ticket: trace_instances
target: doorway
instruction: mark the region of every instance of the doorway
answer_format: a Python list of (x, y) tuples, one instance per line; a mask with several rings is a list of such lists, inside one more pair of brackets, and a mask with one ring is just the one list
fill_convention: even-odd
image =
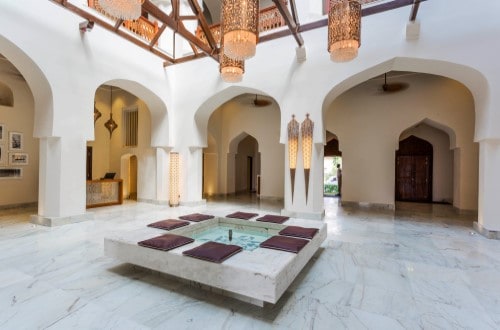
[(339, 148), (339, 142), (337, 136), (331, 132), (327, 131), (326, 136), (327, 143), (324, 148), (324, 172), (323, 197), (333, 197), (340, 196), (339, 174), (338, 170), (338, 166), (342, 167), (342, 154)]
[(395, 199), (398, 201), (424, 202), (432, 202), (432, 174), (433, 148), (432, 144), (413, 135), (399, 142), (399, 148), (396, 152), (396, 176)]

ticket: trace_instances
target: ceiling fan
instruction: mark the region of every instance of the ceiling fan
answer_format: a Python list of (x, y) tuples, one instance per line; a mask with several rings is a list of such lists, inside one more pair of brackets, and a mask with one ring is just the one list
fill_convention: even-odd
[(257, 94), (255, 94), (255, 99), (253, 101), (254, 106), (259, 107), (264, 107), (270, 105), (272, 102), (270, 100), (261, 98), (259, 99)]
[(401, 91), (406, 90), (409, 86), (409, 84), (400, 82), (394, 82), (388, 83), (387, 80), (387, 73), (384, 73), (384, 83), (382, 86), (382, 91), (388, 93), (392, 93)]

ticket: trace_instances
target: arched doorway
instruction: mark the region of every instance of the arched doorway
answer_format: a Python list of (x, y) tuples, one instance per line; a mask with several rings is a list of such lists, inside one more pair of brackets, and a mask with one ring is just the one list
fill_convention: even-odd
[(341, 179), (342, 157), (342, 153), (339, 149), (339, 143), (338, 139), (336, 135), (326, 130), (326, 139), (327, 143), (324, 147), (324, 172), (323, 195), (326, 197), (331, 197), (340, 196), (341, 190)]
[(234, 182), (235, 186), (234, 191), (238, 193), (246, 192), (251, 193), (255, 193), (257, 189), (257, 177), (260, 176), (260, 155), (257, 150), (259, 146), (257, 140), (253, 137), (249, 135), (240, 140), (237, 145), (236, 152), (234, 156), (234, 168), (233, 172), (235, 177)]
[(131, 200), (137, 200), (137, 188), (138, 166), (138, 161), (136, 155), (126, 154), (121, 157), (121, 167), (120, 169), (121, 177), (123, 180), (123, 198)]
[(395, 197), (396, 201), (432, 202), (432, 175), (433, 149), (432, 145), (427, 141), (411, 135), (407, 138), (399, 142), (399, 148), (396, 153)]
[[(200, 108), (196, 120), (201, 131), (206, 128), (207, 143), (203, 149), (203, 194), (207, 197), (211, 195), (229, 195), (245, 191), (256, 191), (261, 187), (260, 198), (282, 199), (284, 192), (284, 181), (283, 166), (285, 159), (284, 147), (280, 142), (280, 111), (277, 103), (270, 97), (260, 94), (256, 95), (247, 92), (234, 96), (227, 100), (211, 111), (206, 108)], [(232, 87), (213, 97), (214, 99), (225, 98), (227, 92), (229, 96), (235, 91)], [(209, 116), (206, 124), (201, 120)], [(211, 99), (209, 103), (213, 104), (215, 100)], [(262, 183), (259, 187), (258, 182)]]

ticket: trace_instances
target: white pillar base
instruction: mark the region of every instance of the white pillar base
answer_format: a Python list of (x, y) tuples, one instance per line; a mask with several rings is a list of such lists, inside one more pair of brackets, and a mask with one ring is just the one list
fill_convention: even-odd
[(89, 212), (79, 215), (70, 216), (64, 217), (48, 217), (37, 215), (32, 215), (30, 221), (31, 223), (49, 227), (61, 226), (63, 225), (72, 224), (85, 221), (92, 220), (95, 218), (93, 212)]
[(498, 231), (489, 230), (483, 227), (480, 223), (475, 221), (474, 223), (473, 221), (473, 227), (475, 231), (476, 231), (483, 236), (489, 239), (493, 239), (500, 240), (500, 232)]
[(284, 216), (288, 216), (293, 218), (297, 218), (315, 220), (322, 220), (325, 214), (325, 211), (319, 212), (299, 212), (282, 209), (280, 213), (280, 214)]

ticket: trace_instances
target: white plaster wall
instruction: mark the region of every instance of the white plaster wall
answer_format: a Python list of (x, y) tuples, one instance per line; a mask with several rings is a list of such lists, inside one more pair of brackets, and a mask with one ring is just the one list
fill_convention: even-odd
[(370, 80), (351, 89), (343, 94), (334, 101), (327, 113), (325, 123), (326, 129), (338, 136), (340, 149), (343, 156), (343, 201), (364, 202), (387, 205), (394, 205), (395, 155), (400, 135), (404, 130), (425, 120), (429, 120), (450, 128), (455, 134), (454, 148), (461, 148), (463, 153), (458, 166), (465, 166), (464, 159), (470, 168), (456, 179), (461, 190), (456, 192), (462, 197), (454, 200), (454, 205), (462, 209), (477, 209), (477, 179), (478, 167), (477, 144), (473, 143), (474, 125), (474, 110), (472, 97), (466, 88), (458, 82), (438, 76), (422, 74), (413, 74), (396, 78), (400, 82), (407, 82), (410, 87), (406, 90), (396, 93), (384, 93), (380, 91), (381, 83), (379, 79)]
[[(5, 125), (3, 134), (5, 139), (1, 143), (4, 163), (0, 164), (0, 169), (5, 168), (23, 168), (23, 179), (0, 179), (0, 206), (37, 202), (38, 198), (38, 180), (39, 158), (39, 150), (38, 139), (33, 137), (34, 111), (33, 97), (29, 88), (23, 79), (0, 71), (0, 83), (7, 85), (12, 90), (14, 101), (13, 107), (0, 105), (0, 123)], [(18, 132), (23, 134), (23, 150), (19, 151), (13, 151), (9, 150), (9, 132)], [(27, 153), (29, 158), (29, 164), (24, 166), (16, 165), (9, 165), (9, 157), (11, 152)]]
[[(209, 106), (211, 112), (222, 103), (204, 103), (212, 97), (230, 87), (218, 78), (218, 64), (209, 57), (163, 69), (162, 60), (96, 26), (92, 32), (81, 35), (76, 26), (82, 19), (50, 1), (25, 0), (21, 1), (3, 1), (0, 5), (0, 52), (11, 59), (32, 84), (33, 95), (44, 102), (35, 104), (35, 131), (38, 136), (61, 138), (62, 146), (77, 145), (79, 148), (61, 148), (61, 162), (75, 171), (84, 173), (84, 166), (79, 163), (86, 143), (75, 143), (77, 139), (84, 141), (93, 139), (92, 108), (96, 88), (104, 82), (116, 79), (134, 82), (135, 94), (149, 104), (152, 120), (152, 144), (165, 147), (172, 144), (189, 158), (191, 154), (200, 159), (187, 160), (191, 170), (198, 171), (199, 175), (183, 176), (184, 187), (191, 187), (190, 178), (201, 177), (201, 157), (187, 149), (193, 146), (206, 147), (206, 132), (193, 119), (203, 106)], [(500, 33), (500, 21), (497, 17), (500, 2), (493, 0), (483, 0), (480, 6), (471, 6), (468, 0), (454, 0), (451, 14), (448, 1), (436, 0), (423, 2), (420, 7), (421, 32), (418, 40), (406, 41), (403, 34), (408, 18), (409, 7), (363, 18), (362, 44), (358, 58), (350, 63), (332, 63), (326, 51), (326, 27), (303, 33), (308, 59), (299, 65), (295, 59), (295, 41), (291, 36), (261, 44), (257, 48), (257, 55), (246, 63), (246, 73), (243, 82), (235, 86), (261, 91), (277, 100), (281, 113), (281, 142), (285, 143), (285, 127), (292, 114), (302, 119), (308, 111), (315, 124), (314, 140), (318, 145), (324, 142), (323, 116), (335, 98), (347, 89), (381, 73), (392, 70), (405, 70), (439, 74), (461, 81), (472, 93), (476, 116), (474, 133), (476, 141), (500, 138), (500, 94), (491, 92), (500, 89), (500, 70), (497, 59), (500, 44), (492, 42)], [(54, 215), (82, 213), (84, 209), (85, 189), (84, 179), (77, 185), (77, 176), (60, 174), (58, 200), (53, 203)], [(322, 212), (321, 175), (313, 173), (314, 202), (305, 204), (302, 196), (285, 205), (292, 210), (304, 212)], [(17, 56), (20, 52), (37, 64), (38, 77), (24, 67), (25, 57)], [(201, 180), (196, 179), (194, 190), (186, 195), (201, 195)], [(314, 153), (313, 164), (321, 164), (322, 153)], [(40, 95), (51, 94), (52, 98), (46, 101)], [(454, 199), (474, 200), (469, 195)], [(383, 140), (385, 132), (374, 132)], [(263, 174), (266, 158), (263, 152), (262, 157)], [(473, 169), (463, 167), (464, 172), (474, 173)], [(50, 169), (42, 168), (44, 175), (48, 175)], [(383, 151), (392, 154), (394, 147)], [(165, 116), (167, 105), (171, 115)], [(475, 189), (460, 189), (471, 193)], [(51, 185), (42, 190), (51, 191)], [(276, 166), (283, 169), (284, 162)], [(203, 117), (206, 125), (209, 116)], [(45, 106), (47, 114), (41, 112)], [(44, 148), (48, 153), (53, 149)]]
[(403, 132), (400, 137), (400, 141), (403, 140), (412, 135), (425, 140), (433, 145), (433, 150), (432, 195), (432, 200), (436, 202), (442, 202), (453, 203), (453, 163), (454, 157), (453, 152), (450, 148), (449, 136), (444, 132), (428, 125), (424, 123), (418, 125)]

